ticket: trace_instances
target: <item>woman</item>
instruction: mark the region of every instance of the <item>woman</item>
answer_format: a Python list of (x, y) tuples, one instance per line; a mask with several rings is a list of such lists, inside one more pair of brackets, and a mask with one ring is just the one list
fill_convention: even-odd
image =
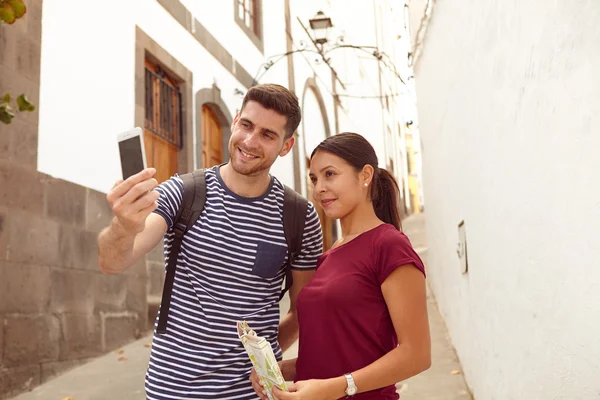
[[(430, 339), (427, 313), (424, 265), (401, 230), (398, 207), (399, 191), (396, 181), (388, 171), (379, 168), (376, 153), (368, 141), (358, 134), (344, 133), (326, 139), (311, 154), (310, 177), (314, 187), (314, 201), (321, 205), (327, 217), (341, 220), (342, 237), (319, 259), (314, 277), (297, 296), (297, 308), (300, 331), (298, 359), (279, 362), (285, 379), (295, 382), (287, 393), (274, 389), (274, 395), (281, 400), (326, 400), (353, 397), (358, 400), (377, 399), (399, 399), (394, 385), (427, 369), (430, 365)], [(260, 399), (267, 399), (253, 370), (250, 379)]]

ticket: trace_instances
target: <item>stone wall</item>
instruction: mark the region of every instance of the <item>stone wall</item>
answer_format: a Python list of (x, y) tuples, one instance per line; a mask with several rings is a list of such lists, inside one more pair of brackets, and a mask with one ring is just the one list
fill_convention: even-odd
[[(104, 194), (37, 172), (37, 136), (39, 115), (37, 111), (18, 114), (11, 125), (0, 124), (0, 400), (31, 388), (93, 357), (100, 355), (134, 339), (148, 328), (147, 275), (144, 261), (139, 263), (124, 275), (108, 276), (101, 273), (97, 265), (96, 235), (108, 223), (112, 215)], [(0, 94), (8, 92), (15, 96), (25, 92), (34, 104), (39, 105), (41, 25), (42, 1), (29, 1), (27, 15), (12, 25), (0, 25)]]

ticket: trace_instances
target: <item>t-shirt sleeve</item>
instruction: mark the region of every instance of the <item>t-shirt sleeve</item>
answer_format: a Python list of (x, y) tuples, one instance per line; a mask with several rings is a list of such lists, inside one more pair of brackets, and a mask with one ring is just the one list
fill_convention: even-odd
[(157, 202), (159, 207), (153, 212), (162, 216), (168, 224), (168, 230), (172, 229), (174, 222), (174, 220), (181, 205), (183, 192), (183, 182), (178, 175), (174, 175), (172, 178), (162, 183), (154, 189), (156, 191), (161, 195)]
[(402, 266), (407, 265), (411, 265), (418, 269), (425, 275), (425, 269), (421, 259), (413, 248), (408, 238), (404, 233), (396, 230), (390, 230), (378, 240), (379, 242), (376, 248), (378, 252), (378, 261), (376, 265), (376, 275), (379, 285), (383, 283), (393, 271)]
[(322, 253), (323, 245), (322, 231), (318, 216), (313, 204), (309, 202), (308, 207), (300, 254), (296, 258), (292, 264), (292, 269), (302, 269), (307, 270), (316, 268), (318, 260)]

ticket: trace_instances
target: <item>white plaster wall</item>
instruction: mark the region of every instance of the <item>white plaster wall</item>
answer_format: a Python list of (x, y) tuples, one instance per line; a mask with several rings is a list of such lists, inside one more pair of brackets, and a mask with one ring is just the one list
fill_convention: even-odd
[[(497, 1), (460, 0), (456, 2), (438, 1), (416, 72), (421, 132), (424, 145), (424, 180), (429, 248), (429, 279), (476, 400), (599, 399), (600, 393), (600, 248), (597, 244), (600, 221), (600, 187), (597, 180), (600, 169), (600, 95), (600, 32), (600, 4), (596, 1), (574, 1), (509, 0)], [(465, 219), (469, 260), (469, 274), (461, 275), (456, 254), (457, 224)]]
[[(118, 12), (111, 13), (109, 18), (98, 18), (96, 9), (81, 7), (77, 0), (48, 0), (44, 2), (40, 100), (40, 114), (38, 156), (38, 169), (42, 172), (98, 190), (106, 192), (120, 176), (120, 168), (116, 135), (134, 126), (135, 88), (134, 84), (135, 30), (136, 25), (193, 73), (193, 93), (203, 88), (210, 88), (215, 81), (220, 88), (222, 96), (232, 116), (239, 107), (243, 98), (234, 94), (234, 88), (244, 90), (243, 86), (215, 59), (155, 0), (132, 0), (120, 3)], [(250, 74), (254, 75), (264, 58), (235, 23), (233, 12), (233, 2), (212, 2), (206, 13), (197, 13), (195, 17), (217, 31), (219, 40)], [(283, 4), (275, 3), (265, 8), (265, 54), (274, 54), (285, 51)], [(286, 64), (284, 60), (265, 77), (266, 81), (287, 85)], [(279, 161), (281, 179), (288, 184), (293, 182), (291, 156)]]
[[(346, 86), (345, 90), (338, 83), (337, 92), (341, 94), (342, 106), (339, 111), (339, 132), (350, 131), (360, 133), (369, 139), (376, 150), (381, 166), (385, 166), (388, 157), (385, 142), (385, 128), (383, 117), (381, 100), (375, 96), (380, 96), (379, 74), (377, 61), (369, 54), (359, 50), (347, 49), (339, 49), (328, 54), (331, 63)], [(317, 0), (307, 0), (302, 2), (292, 1), (294, 15), (293, 22), (293, 33), (296, 45), (301, 40), (308, 41), (308, 37), (296, 19), (297, 15), (308, 28), (308, 20), (320, 10), (332, 18), (334, 27), (329, 31), (329, 42), (324, 48), (330, 48), (341, 34), (345, 37), (344, 43), (362, 46), (384, 46), (389, 47), (388, 53), (393, 53), (394, 37), (389, 35), (394, 29), (391, 18), (386, 13), (389, 7), (389, 2), (382, 0), (327, 1)], [(315, 64), (314, 60), (320, 56), (309, 52), (295, 54), (296, 85), (299, 93), (307, 77), (314, 76), (320, 90), (324, 97), (331, 128), (331, 132), (335, 132), (335, 124), (332, 93), (331, 73), (328, 67), (322, 64)], [(396, 84), (388, 73), (384, 80), (384, 89), (388, 94), (395, 91), (389, 84)], [(387, 38), (385, 43), (378, 43), (377, 32)], [(380, 7), (383, 13), (375, 14)], [(388, 118), (395, 121), (396, 115)], [(305, 135), (312, 135), (308, 130)], [(308, 136), (307, 141), (313, 140)], [(315, 138), (319, 137), (317, 131)]]
[[(320, 57), (306, 32), (302, 27), (301, 22), (311, 33), (309, 21), (320, 9), (332, 18), (335, 28), (329, 32), (332, 39), (338, 34), (337, 27), (340, 15), (332, 11), (330, 5), (321, 0), (291, 1), (291, 30), (293, 38), (293, 50), (301, 50), (304, 44), (305, 51), (298, 52), (293, 55), (294, 63), (296, 93), (302, 106), (303, 120), (299, 128), (297, 144), (299, 148), (300, 160), (301, 192), (306, 196), (308, 179), (307, 174), (308, 166), (304, 160), (320, 142), (326, 138), (326, 130), (324, 118), (314, 89), (306, 86), (308, 80), (314, 80), (325, 107), (325, 111), (331, 134), (336, 134), (333, 94), (333, 88), (331, 80), (331, 70), (324, 62), (317, 62)], [(344, 114), (340, 108), (339, 113), (341, 119)]]
[[(405, 151), (402, 133), (398, 131), (398, 124), (405, 120), (402, 98), (396, 95), (402, 93), (405, 88), (391, 71), (382, 67), (382, 88), (380, 88), (378, 62), (371, 54), (372, 50), (339, 49), (327, 54), (331, 63), (346, 86), (345, 90), (339, 83), (336, 89), (341, 96), (341, 106), (338, 113), (339, 123), (338, 133), (348, 131), (361, 133), (370, 141), (376, 151), (382, 167), (387, 165), (389, 158), (394, 159), (397, 180), (407, 181), (406, 168), (402, 156)], [(377, 46), (388, 54), (390, 63), (396, 63), (400, 73), (407, 77), (405, 66), (397, 62), (406, 64), (406, 45), (404, 45), (404, 60), (397, 57), (398, 42), (397, 37), (404, 28), (403, 21), (403, 8), (388, 0), (352, 1), (335, 0), (331, 1), (308, 0), (301, 2), (292, 2), (293, 15), (292, 30), (294, 37), (295, 48), (299, 48), (300, 41), (308, 42), (308, 37), (297, 20), (298, 16), (308, 28), (308, 21), (319, 9), (332, 18), (334, 27), (328, 31), (329, 42), (325, 46), (326, 50), (335, 45), (339, 36), (343, 35), (345, 45)], [(307, 78), (314, 77), (325, 103), (331, 131), (335, 133), (334, 105), (332, 95), (334, 91), (331, 81), (331, 72), (326, 65), (314, 63), (319, 56), (309, 51), (294, 54), (297, 90), (300, 97)], [(314, 147), (322, 138), (321, 127), (311, 128), (317, 124), (321, 124), (321, 118), (315, 122), (310, 115), (318, 115), (305, 112), (305, 129), (300, 131), (299, 141), (309, 143), (307, 147)], [(381, 94), (390, 94), (390, 110), (385, 112), (382, 108)], [(391, 128), (392, 135), (387, 135), (387, 126)], [(301, 164), (301, 170), (305, 171), (305, 166)], [(307, 48), (311, 49), (312, 45), (308, 44)]]
[[(38, 157), (38, 169), (42, 172), (98, 190), (106, 192), (121, 175), (116, 135), (134, 126), (135, 90), (135, 30), (137, 26), (193, 73), (193, 93), (217, 83), (231, 115), (235, 115), (243, 96), (233, 94), (236, 89), (246, 89), (227, 71), (155, 0), (131, 0), (120, 4), (118, 13), (111, 13), (110, 18), (98, 18), (94, 10), (82, 8), (76, 0), (46, 0), (44, 4)], [(204, 25), (248, 72), (254, 76), (266, 59), (286, 52), (284, 2), (266, 1), (263, 8), (264, 53), (260, 52), (235, 23), (233, 1), (181, 0), (197, 20)], [(335, 27), (330, 33), (333, 41), (343, 33), (348, 44), (377, 45), (376, 28), (389, 33), (388, 21), (376, 21), (376, 4), (387, 4), (387, 0), (355, 1), (292, 0), (292, 32), (295, 49), (304, 41), (312, 46), (297, 17), (308, 27), (308, 21), (320, 8), (333, 18)], [(387, 161), (381, 103), (377, 98), (360, 99), (343, 97), (339, 115), (339, 131), (354, 131), (364, 134), (375, 147), (383, 167)], [(348, 86), (345, 91), (338, 85), (337, 92), (355, 96), (375, 96), (380, 94), (377, 63), (366, 54), (351, 50), (339, 50), (331, 54), (331, 62)], [(305, 52), (294, 55), (296, 93), (302, 102), (306, 80), (313, 77), (322, 96), (329, 123), (329, 131), (336, 134), (334, 103), (330, 69), (323, 63), (315, 64), (316, 53)], [(316, 99), (310, 98), (308, 104), (312, 107), (305, 116), (305, 132), (300, 132), (301, 155), (306, 146), (301, 142), (306, 139), (312, 148), (324, 137), (323, 117), (315, 109)], [(285, 57), (260, 76), (260, 81), (288, 85), (287, 62)], [(293, 158), (291, 154), (276, 161), (273, 170), (275, 175), (286, 184), (293, 185)]]
[(326, 138), (326, 131), (324, 126), (322, 113), (316, 96), (313, 90), (308, 90), (305, 95), (303, 101), (304, 130), (310, 133), (306, 137), (304, 145), (303, 154), (309, 156), (319, 143)]
[(427, 7), (428, 0), (409, 0), (409, 19), (410, 31), (411, 43), (415, 43), (416, 39), (416, 35), (420, 26)]
[[(386, 131), (383, 122), (382, 100), (376, 97), (381, 95), (378, 64), (375, 58), (365, 51), (348, 49), (341, 49), (332, 54), (332, 64), (341, 72), (342, 80), (347, 83), (345, 93), (351, 97), (342, 98), (347, 112), (346, 124), (340, 124), (340, 131), (353, 131), (366, 137), (376, 150), (381, 166), (386, 165), (385, 139)], [(381, 2), (377, 0), (373, 1), (357, 1), (350, 4), (339, 1), (334, 2), (335, 9), (339, 14), (338, 20), (339, 30), (344, 32), (345, 44), (364, 46), (379, 46), (377, 33), (384, 21), (379, 20), (376, 10)]]

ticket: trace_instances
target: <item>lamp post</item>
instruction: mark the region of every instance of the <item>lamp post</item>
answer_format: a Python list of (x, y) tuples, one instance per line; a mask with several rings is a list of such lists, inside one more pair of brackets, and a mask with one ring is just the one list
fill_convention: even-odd
[(314, 42), (320, 46), (322, 51), (322, 46), (328, 41), (327, 36), (329, 28), (333, 27), (331, 18), (327, 17), (322, 11), (318, 11), (316, 15), (311, 19), (309, 20), (310, 26), (314, 33), (315, 38)]

